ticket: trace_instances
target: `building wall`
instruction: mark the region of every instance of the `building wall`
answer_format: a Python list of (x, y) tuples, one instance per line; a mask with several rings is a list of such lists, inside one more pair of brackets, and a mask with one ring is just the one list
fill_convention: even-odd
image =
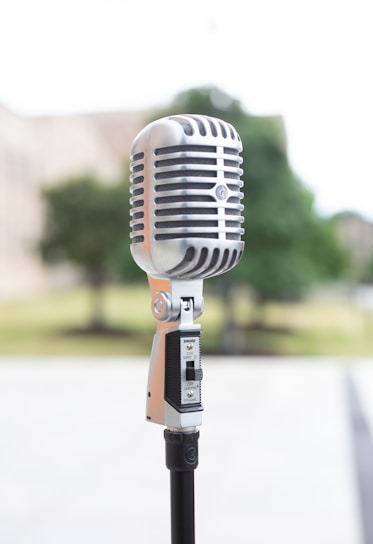
[(40, 200), (39, 196), (40, 158), (39, 142), (35, 139), (32, 125), (24, 119), (12, 114), (4, 109), (0, 109), (0, 297), (14, 294), (32, 284), (40, 272), (40, 265), (34, 255), (34, 245), (40, 229)]
[[(0, 299), (22, 295), (72, 281), (77, 273), (68, 267), (48, 267), (43, 264), (38, 254), (37, 245), (42, 233), (43, 215), (41, 192), (42, 188), (87, 172), (96, 174), (108, 182), (115, 180), (121, 173), (128, 154), (130, 142), (141, 128), (147, 113), (128, 113), (129, 122), (126, 124), (126, 113), (107, 115), (60, 116), (39, 118), (29, 118), (20, 116), (0, 106)], [(110, 131), (110, 122), (114, 129)], [(121, 132), (123, 141), (121, 145)]]
[(335, 219), (340, 240), (350, 253), (352, 260), (352, 271), (358, 275), (363, 271), (365, 266), (373, 259), (373, 224), (356, 213), (345, 212), (337, 215)]

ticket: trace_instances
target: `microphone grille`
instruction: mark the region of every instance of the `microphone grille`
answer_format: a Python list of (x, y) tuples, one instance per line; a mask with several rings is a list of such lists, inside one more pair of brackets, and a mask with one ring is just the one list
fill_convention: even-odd
[[(242, 206), (241, 156), (242, 146), (239, 135), (230, 124), (214, 118), (198, 115), (176, 115), (154, 122), (143, 130), (152, 129), (134, 142), (131, 158), (131, 202), (132, 252), (137, 254), (147, 252), (159, 255), (162, 249), (165, 259), (157, 271), (170, 277), (186, 278), (203, 277), (219, 274), (231, 268), (238, 262), (243, 250)], [(177, 265), (167, 266), (167, 249), (171, 251), (179, 250)], [(142, 247), (141, 251), (135, 251), (136, 244)], [(175, 133), (175, 125), (179, 127)]]

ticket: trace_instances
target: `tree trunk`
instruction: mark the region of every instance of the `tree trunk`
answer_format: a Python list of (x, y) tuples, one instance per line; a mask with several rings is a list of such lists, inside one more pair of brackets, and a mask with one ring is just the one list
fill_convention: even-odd
[(265, 329), (265, 306), (264, 302), (260, 296), (254, 295), (253, 300), (253, 307), (251, 324), (252, 328), (261, 329)]
[(238, 355), (242, 349), (240, 334), (235, 321), (235, 311), (234, 304), (235, 300), (233, 283), (227, 278), (222, 278), (218, 283), (218, 292), (223, 304), (224, 317), (223, 324), (220, 336), (220, 350), (222, 355)]
[(91, 294), (91, 314), (89, 327), (93, 330), (99, 331), (105, 329), (104, 310), (104, 299), (105, 277), (101, 271), (97, 271), (89, 277), (89, 282)]

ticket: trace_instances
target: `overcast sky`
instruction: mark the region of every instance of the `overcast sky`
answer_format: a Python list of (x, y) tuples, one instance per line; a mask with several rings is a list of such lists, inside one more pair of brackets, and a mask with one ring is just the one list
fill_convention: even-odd
[(294, 169), (315, 194), (317, 208), (322, 213), (329, 214), (345, 209), (353, 209), (373, 219), (373, 31), (373, 5), (371, 0), (191, 0), (184, 2), (165, 0), (0, 0), (0, 103), (20, 113), (33, 115), (151, 107), (166, 104), (177, 92), (194, 86), (214, 84), (240, 100), (247, 111), (254, 114), (282, 114), (287, 129), (290, 161)]

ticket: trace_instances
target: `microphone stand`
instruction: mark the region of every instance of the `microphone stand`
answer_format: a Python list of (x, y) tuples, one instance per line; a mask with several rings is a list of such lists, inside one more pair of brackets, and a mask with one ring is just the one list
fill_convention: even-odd
[[(156, 279), (149, 276), (149, 282), (152, 293), (152, 304), (153, 314), (158, 320), (157, 332), (154, 337), (149, 371), (146, 416), (148, 421), (166, 425), (164, 432), (166, 465), (170, 472), (171, 526), (171, 544), (195, 544), (194, 470), (198, 467), (198, 446), (199, 432), (196, 428), (202, 421), (201, 387), (202, 373), (200, 358), (200, 325), (193, 324), (193, 318), (201, 315), (203, 307), (202, 288), (202, 280), (190, 282), (175, 281)], [(186, 289), (189, 295), (182, 296)]]
[(171, 544), (195, 544), (195, 515), (194, 492), (194, 471), (197, 467), (198, 463), (198, 445), (199, 431), (193, 430), (189, 432), (176, 430), (166, 429), (164, 435), (166, 446), (166, 465), (170, 472), (170, 491), (171, 513)]

